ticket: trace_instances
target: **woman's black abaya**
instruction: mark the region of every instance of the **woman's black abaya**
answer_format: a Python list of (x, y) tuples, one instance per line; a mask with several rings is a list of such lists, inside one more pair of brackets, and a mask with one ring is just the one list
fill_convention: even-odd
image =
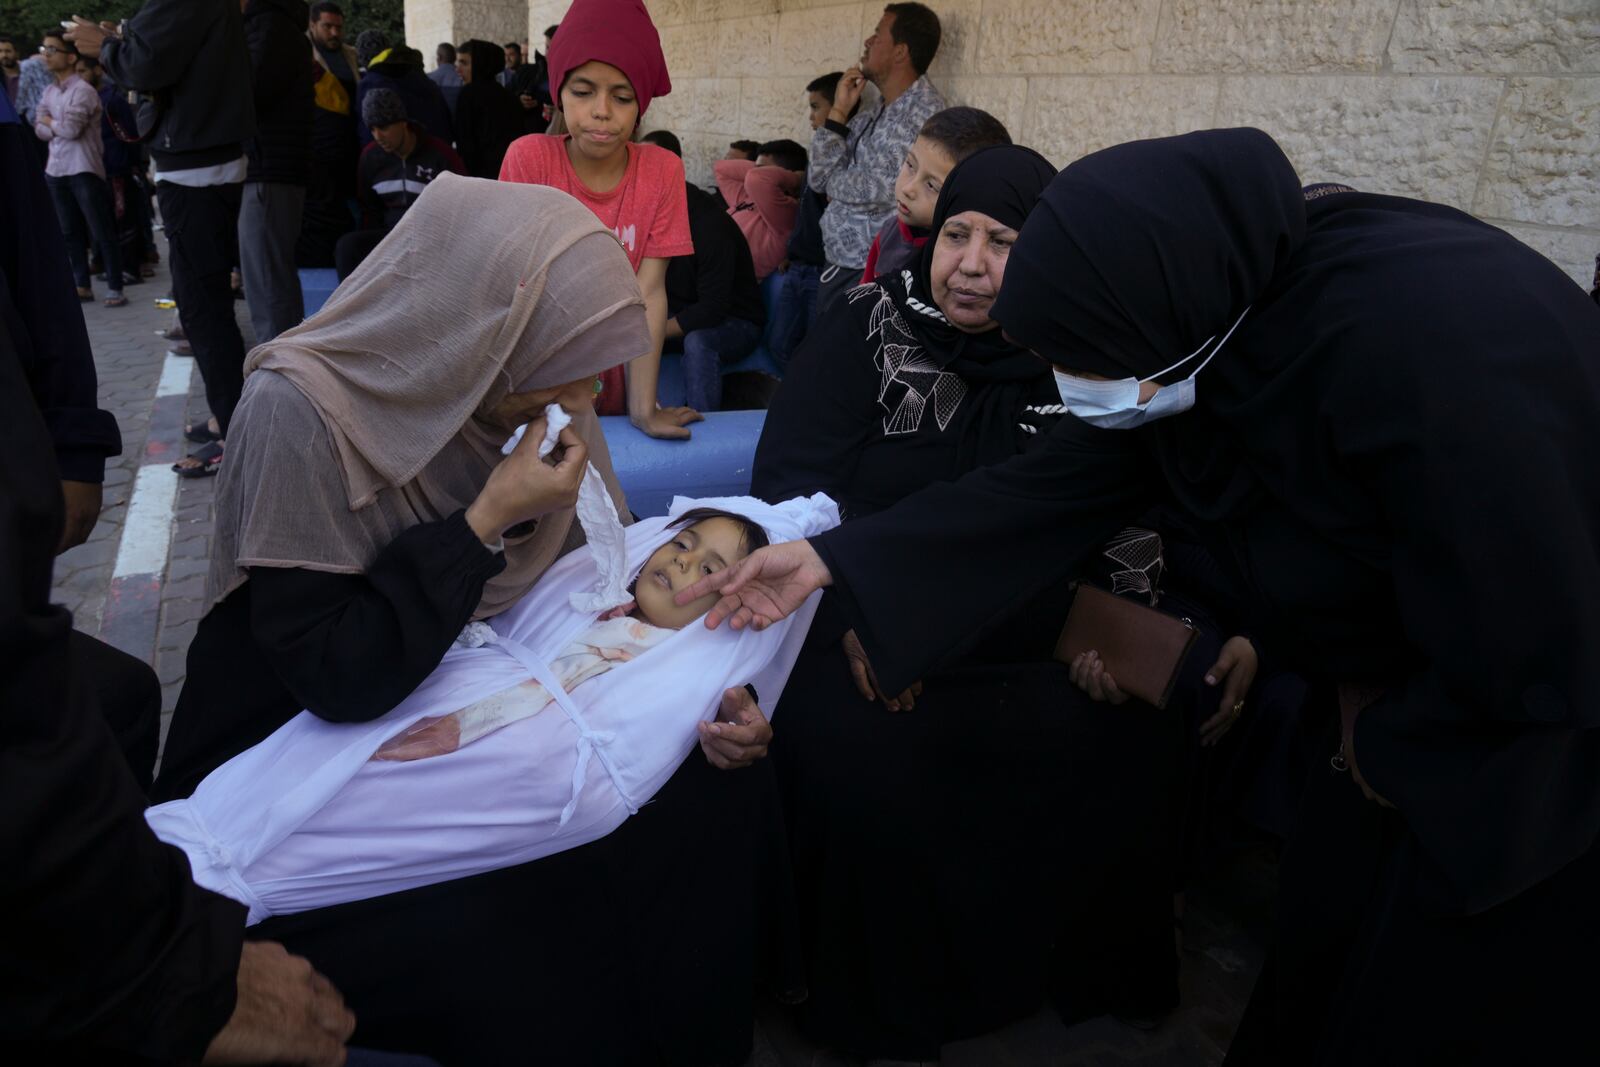
[[(1049, 656), (1068, 607), (1067, 590), (1057, 585), (1032, 598), (1015, 622), (971, 654), (930, 669), (914, 710), (894, 713), (860, 695), (841, 649), (842, 617), (826, 597), (780, 704), (773, 747), (790, 835), (806, 981), (801, 1021), (817, 1042), (870, 1055), (933, 1058), (943, 1043), (988, 1031), (1032, 1012), (1051, 993), (1065, 1014), (1159, 1015), (1177, 996), (1171, 922), (1173, 860), (1171, 805), (1186, 724), (1142, 705), (1117, 708), (1092, 703)], [(753, 491), (772, 500), (824, 490), (840, 502), (848, 522), (886, 507), (932, 481), (1003, 460), (1039, 437), (1058, 401), (1043, 364), (997, 335), (959, 332), (930, 304), (927, 251), (918, 273), (859, 288), (815, 324), (769, 412), (753, 475)], [(1028, 149), (1006, 148), (978, 153), (955, 170), (944, 187), (934, 221), (971, 209), (1018, 227), (1054, 171)], [(922, 576), (932, 586), (973, 561), (949, 560)], [(961, 618), (966, 605), (952, 596), (938, 610)]]
[[(1583, 1008), (1600, 993), (1592, 964), (1600, 883), (1600, 471), (1600, 312), (1556, 267), (1504, 233), (1446, 207), (1348, 191), (1305, 202), (1290, 164), (1264, 133), (1237, 129), (1124, 145), (1074, 163), (1053, 184), (1017, 244), (994, 315), (1011, 336), (1063, 367), (1119, 378), (1152, 376), (1250, 309), (1233, 339), (1198, 377), (1197, 407), (1139, 430), (1100, 430), (1066, 418), (1040, 447), (814, 540), (840, 586), (832, 592), (891, 688), (972, 640), (972, 617), (1004, 617), (1015, 594), (1077, 567), (1098, 541), (1160, 493), (1223, 539), (1268, 655), (1309, 676), (1328, 702), (1338, 684), (1381, 694), (1357, 716), (1347, 752), (1392, 811), (1365, 800), (1348, 775), (1318, 772), (1286, 859), (1276, 943), (1230, 1062), (1361, 1064), (1506, 1063), (1500, 1050), (1520, 1046), (1527, 1062), (1594, 1062), (1596, 1041)], [(926, 584), (928, 569), (1006, 537), (1006, 550)], [(1140, 490), (1141, 460), (1153, 457), (1161, 477)], [(965, 617), (939, 610), (951, 598), (970, 605)]]

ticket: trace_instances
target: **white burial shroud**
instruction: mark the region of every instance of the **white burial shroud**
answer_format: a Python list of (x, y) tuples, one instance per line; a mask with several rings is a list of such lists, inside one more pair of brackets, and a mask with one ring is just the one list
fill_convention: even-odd
[[(410, 889), (527, 862), (604, 837), (651, 798), (697, 745), (697, 723), (715, 718), (724, 689), (753, 684), (767, 710), (774, 708), (806, 635), (818, 593), (796, 614), (762, 632), (690, 624), (647, 652), (565, 693), (550, 675), (548, 663), (596, 618), (573, 605), (573, 595), (593, 591), (599, 571), (589, 551), (575, 551), (558, 561), (517, 605), (463, 634), (488, 640), (479, 647), (454, 646), (430, 676), (399, 706), (370, 724), (330, 724), (306, 710), (259, 744), (217, 768), (189, 798), (148, 808), (145, 816), (157, 835), (187, 852), (196, 883), (248, 905), (248, 922)], [(558, 697), (541, 711), (445, 755), (407, 762), (369, 760), (382, 743), (423, 717), (447, 714), (533, 677)], [(668, 517), (643, 520), (626, 529), (623, 539), (630, 578), (669, 536), (668, 521), (692, 507), (714, 507), (746, 515), (765, 527), (773, 543), (812, 536), (839, 523), (837, 505), (821, 494), (773, 506), (749, 497), (674, 500)]]

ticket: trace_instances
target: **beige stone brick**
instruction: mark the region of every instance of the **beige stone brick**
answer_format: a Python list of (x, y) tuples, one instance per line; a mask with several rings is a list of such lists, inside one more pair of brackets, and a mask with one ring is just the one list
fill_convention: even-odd
[(1253, 76), (1224, 79), (1218, 126), (1257, 126), (1277, 139), (1298, 169), (1303, 182), (1345, 181), (1365, 191), (1404, 195), (1469, 208), (1501, 88), (1499, 80), (1470, 77), (1441, 78)]
[(1109, 77), (1038, 77), (1029, 79), (1029, 95), (1021, 135), (1013, 128), (1013, 137), (1043, 154), (1060, 168), (1086, 154), (1130, 140), (1170, 135), (1211, 127), (1220, 87), (1216, 78), (1148, 75)]
[(477, 38), (500, 44), (510, 40), (521, 40), (527, 29), (527, 11), (524, 0), (454, 0), (452, 16), (455, 42)]
[[(934, 6), (941, 21), (941, 45), (928, 73), (937, 80), (957, 75), (975, 73), (977, 61), (978, 43), (980, 37), (983, 0), (940, 0)], [(884, 4), (874, 3), (865, 6), (877, 8), (880, 13)]]
[(730, 132), (691, 132), (679, 135), (684, 151), (684, 163), (686, 176), (690, 182), (707, 189), (716, 188), (712, 170), (713, 163), (724, 155), (732, 136)]
[(860, 0), (779, 0), (778, 8), (782, 12), (797, 11), (828, 7), (855, 6)]
[(1402, 0), (1388, 53), (1395, 72), (1522, 72), (1535, 73), (1600, 72), (1600, 4), (1593, 0)]
[(691, 123), (698, 118), (697, 106), (699, 95), (697, 88), (702, 79), (675, 79), (671, 94), (653, 99), (641, 123), (641, 128), (645, 131), (666, 129), (675, 132), (691, 128)]
[(717, 49), (707, 45), (707, 31), (705, 26), (684, 24), (658, 28), (671, 79), (711, 77), (717, 74)]
[[(858, 19), (859, 8), (850, 7), (838, 9), (826, 8), (783, 12), (779, 18), (771, 72), (775, 76), (802, 76), (809, 79), (827, 71), (843, 69), (858, 61), (861, 51)], [(850, 17), (840, 18), (840, 12), (848, 12)]]
[(1148, 71), (1161, 0), (1056, 0), (1047, 4), (1034, 0), (984, 0), (976, 69), (991, 73), (1047, 74), (1052, 73), (1127, 73)]
[(750, 138), (763, 141), (784, 138), (793, 139), (809, 147), (811, 131), (806, 117), (804, 78), (747, 78), (742, 81), (739, 92), (739, 112), (737, 126)]
[(1600, 228), (1587, 231), (1542, 228), (1490, 220), (1557, 265), (1587, 292), (1592, 287), (1595, 254), (1600, 253)]
[(714, 48), (717, 54), (717, 72), (719, 76), (765, 76), (770, 74), (772, 67), (772, 53), (778, 20), (769, 15), (762, 17), (728, 19), (717, 24)]
[(694, 14), (698, 7), (698, 0), (646, 0), (646, 7), (659, 31), (664, 26), (680, 25), (691, 21), (699, 21)]
[(1155, 45), (1154, 70), (1178, 72), (1290, 72), (1343, 70), (1378, 71), (1394, 20), (1396, 0), (1171, 0), (1165, 11)]
[(1558, 225), (1600, 228), (1600, 76), (1581, 78), (1513, 79), (1503, 102), (1472, 210), (1483, 216)]
[(948, 103), (980, 108), (992, 114), (1004, 124), (1014, 140), (1020, 140), (1028, 124), (1028, 79), (1021, 77), (997, 77), (977, 76), (952, 78), (940, 85), (946, 94)]

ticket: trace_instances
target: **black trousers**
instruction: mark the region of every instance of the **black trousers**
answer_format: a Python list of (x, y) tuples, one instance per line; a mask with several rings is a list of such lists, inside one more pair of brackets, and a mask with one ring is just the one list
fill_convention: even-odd
[(152, 782), (158, 745), (161, 690), (156, 674), (148, 663), (74, 629), (69, 636), (69, 655), (73, 668), (85, 681), (142, 791), (148, 793)]
[(238, 263), (237, 226), (242, 194), (242, 184), (193, 187), (159, 181), (156, 192), (170, 249), (170, 267), (180, 319), (204, 380), (208, 405), (224, 436), (241, 393), (245, 347), (235, 314), (230, 274)]

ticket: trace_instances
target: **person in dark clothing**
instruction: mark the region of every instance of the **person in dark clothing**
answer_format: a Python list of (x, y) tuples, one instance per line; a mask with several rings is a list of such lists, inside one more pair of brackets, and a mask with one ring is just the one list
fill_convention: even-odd
[[(0, 280), (4, 280), (4, 323), (0, 323), (52, 440), (65, 508), (58, 553), (85, 543), (100, 517), (105, 459), (121, 453), (120, 431), (112, 414), (97, 407), (97, 374), (82, 313), (71, 299), (64, 252), (53, 239), (48, 195), (42, 176), (24, 149), (27, 135), (7, 101), (0, 116), (0, 164), (3, 168), (5, 227), (0, 246)], [(157, 677), (147, 664), (75, 630), (69, 637), (72, 658), (82, 665), (97, 706), (109, 726), (140, 789), (149, 788), (156, 758), (161, 698)]]
[[(442, 89), (423, 72), (423, 58), (420, 52), (401, 44), (376, 53), (358, 85), (356, 111), (364, 116), (362, 105), (368, 92), (380, 88), (390, 89), (399, 96), (411, 121), (419, 125), (432, 137), (449, 145), (454, 141), (453, 119)], [(372, 142), (371, 126), (364, 119), (358, 126), (358, 135), (363, 149)]]
[(499, 72), (504, 66), (502, 49), (492, 43), (475, 39), (464, 42), (458, 53), (457, 68), (465, 84), (458, 99), (456, 113), (456, 147), (467, 168), (468, 176), (498, 179), (502, 161), (511, 142), (524, 133), (522, 111), (516, 100), (489, 72)]
[(107, 182), (111, 189), (115, 221), (125, 284), (138, 284), (144, 281), (142, 269), (154, 247), (147, 240), (149, 206), (147, 193), (138, 173), (144, 168), (135, 112), (127, 97), (104, 72), (95, 59), (79, 58), (78, 75), (94, 86), (100, 98), (103, 154)]
[(418, 124), (409, 121), (402, 99), (392, 90), (378, 89), (368, 94), (363, 102), (363, 122), (372, 130), (375, 140), (364, 150), (359, 165), (358, 184), (362, 213), (362, 228), (342, 236), (336, 250), (338, 277), (342, 282), (395, 225), (431, 181), (444, 172), (466, 173), (461, 159), (444, 141), (432, 136)]
[(297, 324), (304, 316), (303, 297), (295, 257), (309, 180), (315, 68), (306, 52), (303, 30), (308, 17), (304, 0), (248, 0), (243, 15), (257, 118), (257, 134), (245, 144), (249, 162), (239, 221), (240, 269), (256, 343), (263, 342)]
[[(492, 616), (517, 599), (560, 554), (582, 542), (570, 508), (586, 453), (569, 428), (559, 469), (536, 459), (539, 421), (509, 458), (500, 456), (501, 440), (555, 398), (570, 408), (602, 478), (613, 478), (589, 402), (595, 370), (650, 346), (636, 282), (616, 240), (582, 205), (548, 188), (443, 177), (426, 190), (391, 237), (326, 310), (258, 355), (240, 411), (239, 455), (220, 483), (211, 606), (199, 624), (155, 793), (162, 800), (189, 794), (204, 775), (305, 709), (327, 721), (369, 720), (391, 709), (434, 669), (470, 618)], [(644, 811), (599, 843), (512, 869), (260, 924), (262, 935), (286, 938), (335, 980), (361, 1017), (363, 1041), (414, 1046), (446, 1063), (511, 1063), (526, 1057), (531, 1025), (550, 1062), (739, 1062), (750, 1047), (757, 820), (770, 798), (771, 772), (719, 774), (763, 754), (770, 729), (753, 702), (742, 703)], [(697, 926), (673, 919), (720, 894), (718, 939), (710, 946)], [(250, 508), (262, 492), (295, 506)], [(544, 921), (555, 901), (565, 901), (562, 923)], [(359, 353), (384, 352), (385, 367)], [(328, 421), (323, 405), (345, 413)]]
[(307, 33), (310, 55), (320, 69), (313, 87), (314, 106), (311, 139), (311, 159), (301, 233), (295, 254), (298, 267), (328, 267), (334, 265), (334, 248), (339, 237), (352, 228), (355, 167), (358, 155), (356, 94), (359, 78), (359, 65), (354, 48), (344, 41), (344, 14), (338, 5), (324, 0), (311, 6)]
[[(746, 357), (759, 343), (766, 316), (749, 247), (737, 225), (729, 216), (721, 198), (685, 182), (694, 254), (672, 258), (667, 273), (668, 316), (666, 330), (667, 345), (682, 351), (687, 405), (699, 411), (720, 410), (722, 367)], [(681, 144), (669, 131), (654, 131), (644, 138), (681, 156)]]
[(114, 35), (82, 19), (70, 33), (82, 53), (96, 58), (121, 87), (160, 95), (159, 115), (149, 133), (156, 170), (157, 193), (170, 250), (173, 286), (182, 325), (203, 377), (218, 439), (174, 467), (184, 477), (213, 474), (221, 461), (222, 443), (242, 385), (244, 345), (234, 314), (231, 273), (238, 260), (237, 230), (242, 184), (249, 170), (243, 144), (255, 133), (254, 99), (248, 83), (249, 61), (240, 11), (234, 4), (223, 4), (197, 10), (179, 0), (150, 0)]
[(242, 906), (193, 885), (182, 852), (159, 842), (142, 819), (145, 799), (95, 698), (115, 679), (100, 676), (106, 662), (89, 659), (98, 643), (72, 631), (70, 614), (49, 602), (53, 556), (75, 535), (79, 504), (61, 480), (93, 475), (118, 447), (115, 423), (94, 405), (94, 372), (81, 315), (68, 294), (66, 257), (39, 233), (52, 224), (47, 193), (10, 100), (0, 93), (0, 326), (0, 435), (9, 461), (0, 468), (0, 661), (0, 805), (0, 903), (14, 922), (0, 949), (0, 1059), (13, 1063), (195, 1063), (208, 1053), (262, 1061), (335, 1062), (352, 1023), (335, 993), (276, 945), (242, 946)]
[[(1600, 688), (1600, 471), (1587, 461), (1600, 420), (1600, 316), (1561, 270), (1505, 233), (1450, 207), (1350, 190), (1306, 201), (1291, 163), (1260, 130), (1222, 130), (1123, 145), (1088, 156), (1063, 171), (1011, 255), (1014, 277), (993, 312), (1009, 335), (1054, 362), (1067, 418), (1039, 449), (784, 552), (757, 553), (715, 584), (738, 588), (707, 620), (775, 618), (812, 586), (836, 583), (883, 683), (902, 684), (971, 639), (971, 619), (995, 619), (1017, 593), (1077, 566), (1093, 541), (1160, 493), (1205, 530), (1255, 616), (1264, 651), (1306, 675), (1323, 718), (1325, 759), (1312, 774), (1281, 868), (1277, 918), (1267, 962), (1229, 1053), (1231, 1065), (1593, 1062), (1600, 1046), (1585, 1010), (1599, 992), (1590, 957), (1600, 935), (1600, 725), (1593, 696)], [(929, 568), (1004, 543), (971, 568)], [(952, 598), (964, 604), (963, 619), (939, 612)]]
[[(1066, 666), (1050, 659), (1071, 599), (1064, 581), (1036, 585), (1007, 628), (910, 684), (882, 693), (838, 598), (825, 595), (781, 703), (784, 712), (774, 748), (794, 864), (794, 899), (806, 970), (801, 1022), (814, 1041), (865, 1055), (931, 1060), (943, 1043), (983, 1032), (1035, 1011), (1049, 992), (1069, 1019), (1108, 1010), (1142, 1016), (1159, 1014), (1176, 1000), (1176, 966), (1171, 933), (1173, 838), (1169, 812), (1185, 733), (1177, 718), (1142, 706), (1109, 718), (1075, 687)], [(1004, 252), (1056, 171), (1025, 147), (980, 150), (949, 176), (932, 220), (944, 246), (925, 245), (910, 285), (898, 276), (859, 289), (816, 322), (770, 407), (753, 468), (752, 491), (771, 501), (822, 491), (838, 501), (847, 524), (862, 520), (924, 487), (1035, 448), (1060, 416), (1056, 391), (1043, 361), (1004, 339), (982, 306), (964, 307), (954, 282), (992, 297), (1012, 282)], [(915, 894), (861, 894), (861, 885), (916, 884)]]

